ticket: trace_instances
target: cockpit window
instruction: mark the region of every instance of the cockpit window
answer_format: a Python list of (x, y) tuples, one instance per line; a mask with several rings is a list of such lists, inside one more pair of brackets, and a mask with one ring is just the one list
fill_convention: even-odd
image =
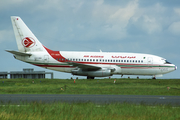
[(172, 64), (166, 60), (165, 59), (165, 64)]

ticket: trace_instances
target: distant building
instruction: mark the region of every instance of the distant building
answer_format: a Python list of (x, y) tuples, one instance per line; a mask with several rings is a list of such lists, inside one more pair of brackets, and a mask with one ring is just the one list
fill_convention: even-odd
[(34, 71), (34, 69), (23, 69), (23, 71), (11, 71), (10, 73), (6, 72), (0, 72), (0, 78), (7, 78), (8, 74), (10, 74), (10, 79), (21, 78), (34, 79), (38, 79), (45, 78), (46, 73), (47, 74), (51, 74), (51, 79), (53, 79), (53, 72), (38, 71)]
[(0, 72), (0, 78), (2, 78), (7, 79), (8, 73), (9, 72)]

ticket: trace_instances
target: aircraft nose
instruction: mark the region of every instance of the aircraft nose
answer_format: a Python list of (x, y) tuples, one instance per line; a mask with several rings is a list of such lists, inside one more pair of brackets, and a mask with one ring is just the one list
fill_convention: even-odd
[(177, 66), (175, 66), (175, 70), (177, 70)]

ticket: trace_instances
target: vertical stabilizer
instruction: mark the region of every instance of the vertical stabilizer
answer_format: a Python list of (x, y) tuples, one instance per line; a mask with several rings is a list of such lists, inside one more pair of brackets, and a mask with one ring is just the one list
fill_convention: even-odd
[(17, 44), (18, 48), (19, 51), (22, 52), (28, 52), (41, 51), (45, 51), (44, 47), (42, 45), (31, 31), (22, 20), (20, 17), (15, 16), (11, 16), (11, 19), (14, 31)]

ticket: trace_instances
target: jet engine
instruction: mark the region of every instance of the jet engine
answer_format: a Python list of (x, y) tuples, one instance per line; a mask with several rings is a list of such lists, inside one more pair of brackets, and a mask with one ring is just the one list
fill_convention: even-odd
[(82, 69), (72, 70), (72, 74), (75, 75), (85, 76), (96, 77), (101, 77), (112, 76), (111, 70), (106, 68), (101, 68), (103, 69), (95, 70), (84, 70)]

